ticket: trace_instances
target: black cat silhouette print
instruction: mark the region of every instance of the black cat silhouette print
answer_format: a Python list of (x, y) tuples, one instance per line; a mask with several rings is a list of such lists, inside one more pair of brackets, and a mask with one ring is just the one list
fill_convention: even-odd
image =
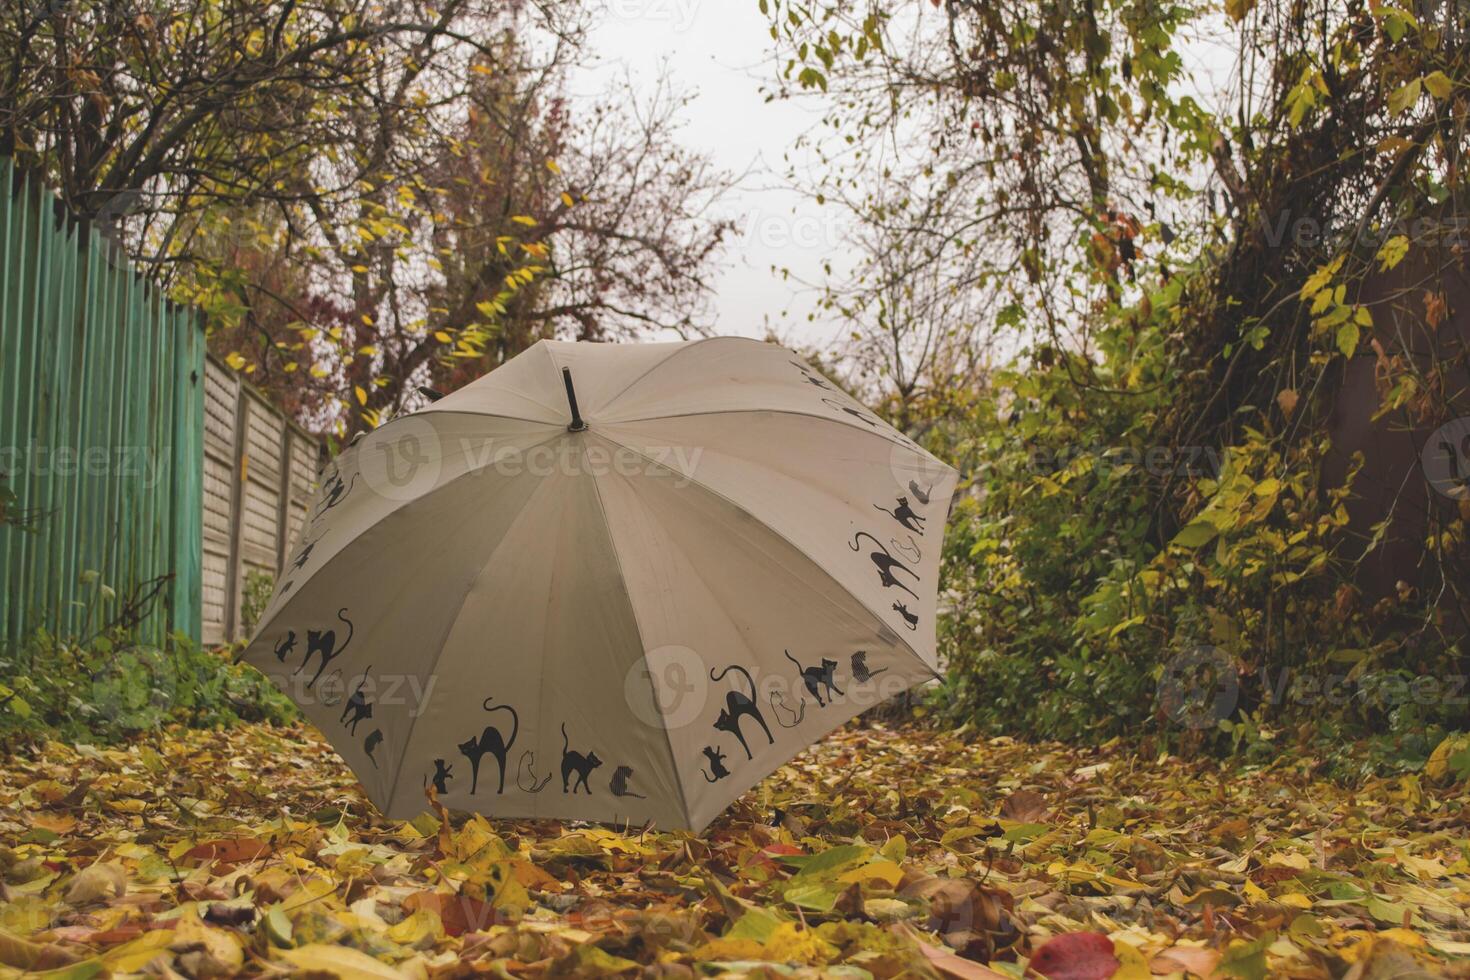
[(936, 677), (935, 607), (943, 538), (959, 475), (846, 392), (843, 385), (782, 346), (737, 338), (662, 344), (538, 343), (485, 376), (353, 439), (323, 470), (315, 500), (293, 516), (291, 558), (243, 656), (293, 699), (354, 770), (372, 803), (390, 818), (410, 818), (428, 808), (426, 793), (451, 808), (505, 818), (549, 818), (701, 830), (761, 779), (859, 712)]

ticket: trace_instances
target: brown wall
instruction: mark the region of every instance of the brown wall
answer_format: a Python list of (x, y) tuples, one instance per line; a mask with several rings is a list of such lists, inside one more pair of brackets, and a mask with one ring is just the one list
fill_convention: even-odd
[[(1354, 454), (1362, 452), (1365, 463), (1353, 483), (1353, 493), (1347, 505), (1355, 544), (1351, 557), (1361, 558), (1356, 582), (1370, 601), (1393, 594), (1401, 581), (1428, 597), (1440, 596), (1441, 605), (1463, 631), (1470, 587), (1470, 550), (1464, 547), (1443, 570), (1424, 547), (1431, 525), (1454, 519), (1459, 504), (1431, 486), (1421, 460), (1426, 445), (1441, 426), (1452, 420), (1470, 418), (1470, 273), (1464, 251), (1448, 245), (1432, 253), (1418, 247), (1396, 268), (1365, 281), (1360, 300), (1371, 305), (1375, 326), (1365, 333), (1361, 348), (1342, 373), (1328, 425), (1333, 447), (1323, 469), (1327, 486), (1342, 486)], [(1416, 368), (1425, 390), (1410, 405), (1374, 419), (1383, 402), (1379, 380), (1402, 370), (1389, 362), (1396, 357)], [(1449, 314), (1433, 329), (1426, 320), (1426, 293), (1441, 294)], [(1368, 550), (1378, 523), (1389, 522), (1378, 545)], [(1376, 338), (1382, 354), (1371, 345)]]

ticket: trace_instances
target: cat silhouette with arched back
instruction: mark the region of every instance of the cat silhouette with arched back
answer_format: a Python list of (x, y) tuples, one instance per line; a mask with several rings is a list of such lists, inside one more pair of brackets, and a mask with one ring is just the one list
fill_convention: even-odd
[(706, 772), (702, 767), (700, 771), (708, 783), (713, 783), (729, 776), (730, 772), (724, 765), (725, 753), (716, 747), (706, 746), (703, 750), (709, 763), (710, 771)]
[(925, 518), (913, 511), (906, 496), (899, 496), (896, 500), (896, 508), (891, 510), (875, 504), (875, 508), (891, 516), (909, 531), (922, 535)]
[(339, 471), (335, 471), (323, 484), (324, 495), (313, 517), (314, 521), (343, 501), (355, 485), (358, 474), (354, 473), (351, 478), (350, 482), (343, 482)]
[(383, 741), (383, 734), (381, 729), (374, 729), (366, 738), (364, 744), (364, 750), (376, 769), (378, 764), (374, 754)]
[(446, 760), (437, 757), (434, 761), (435, 771), (431, 779), (437, 794), (442, 795), (448, 793), (448, 783), (452, 778), (452, 766), (446, 764)]
[(851, 674), (858, 683), (867, 683), (879, 674), (886, 672), (889, 668), (881, 668), (875, 671), (870, 671), (865, 661), (866, 651), (860, 650), (851, 654)]
[(879, 574), (881, 585), (885, 588), (898, 588), (907, 593), (917, 600), (918, 596), (913, 590), (901, 583), (893, 573), (896, 568), (918, 581), (918, 575), (899, 559), (893, 557), (882, 544), (870, 533), (863, 531), (855, 534), (850, 545), (851, 550), (861, 551), (859, 540), (863, 537), (870, 539), (879, 550), (868, 554)]
[(505, 737), (498, 727), (487, 724), (478, 738), (473, 737), (458, 745), (458, 749), (470, 762), (472, 770), (472, 781), (471, 796), (477, 792), (478, 772), (483, 755), (490, 754), (495, 758), (498, 768), (497, 794), (503, 794), (508, 753), (518, 734), (518, 713), (509, 704), (491, 705), (492, 697), (486, 697), (481, 706), (487, 712), (505, 711), (509, 713), (512, 723), (512, 727), (509, 737)]
[[(372, 717), (373, 707), (362, 691), (372, 667), (370, 665), (363, 675), (357, 687), (345, 703), (344, 709), (339, 719), (339, 723), (349, 726), (349, 733), (355, 736), (357, 726), (362, 720)], [(348, 713), (352, 714), (352, 719), (348, 720)]]
[[(582, 787), (589, 796), (592, 792), (588, 780), (593, 770), (601, 766), (602, 762), (593, 750), (585, 754), (570, 749), (565, 722), (561, 726), (564, 742), (561, 770), (564, 794), (568, 792), (575, 794), (578, 786)], [(570, 779), (575, 774), (577, 779)]]
[(284, 663), (287, 658), (294, 650), (297, 640), (296, 634), (294, 630), (288, 630), (286, 636), (275, 645), (273, 653), (279, 661)]
[(518, 766), (516, 781), (517, 788), (526, 793), (533, 794), (540, 793), (549, 784), (553, 774), (549, 773), (538, 783), (534, 772), (535, 756), (533, 751), (528, 750), (522, 754)]
[(627, 787), (633, 774), (633, 769), (625, 765), (616, 768), (612, 776), (610, 784), (610, 790), (615, 797), (628, 797), (640, 799), (647, 799), (643, 794), (633, 792)]
[(720, 713), (712, 727), (735, 736), (746, 752), (748, 760), (754, 758), (739, 724), (743, 717), (753, 718), (768, 737), (768, 744), (774, 744), (774, 738), (755, 700), (756, 686), (748, 670), (739, 664), (732, 664), (717, 673), (711, 669), (711, 681), (719, 682), (732, 670), (738, 670), (745, 678), (750, 687), (750, 694), (735, 689), (727, 693), (725, 708)]
[(877, 429), (880, 425), (880, 421), (861, 411), (850, 407), (844, 406), (830, 398), (824, 397), (821, 400), (833, 408), (848, 414), (871, 427)]
[(930, 494), (933, 489), (933, 483), (927, 488), (921, 490), (915, 480), (910, 480), (908, 484), (909, 490), (920, 505), (928, 505), (930, 502)]
[(919, 617), (909, 611), (904, 603), (895, 601), (892, 606), (893, 610), (899, 613), (904, 620), (908, 629), (912, 631), (917, 631), (919, 621)]
[(345, 652), (352, 639), (355, 629), (352, 622), (346, 618), (347, 607), (339, 610), (338, 617), (348, 628), (348, 633), (340, 647), (336, 644), (336, 629), (307, 630), (307, 650), (302, 662), (293, 673), (300, 673), (310, 662), (313, 656), (319, 656), (319, 664), (316, 672), (305, 687), (310, 690), (331, 662)]
[[(777, 722), (782, 728), (791, 729), (800, 725), (804, 717), (806, 702), (804, 698), (799, 701), (799, 710), (793, 710), (786, 706), (784, 699), (779, 692), (772, 691), (769, 698), (769, 702), (776, 717)], [(783, 717), (783, 712), (791, 717), (791, 722), (787, 723)]]
[[(808, 693), (816, 699), (819, 707), (824, 707), (833, 700), (833, 692), (840, 696), (844, 694), (842, 690), (835, 687), (834, 676), (837, 662), (824, 657), (819, 667), (803, 667), (799, 661), (788, 652), (784, 651), (787, 658), (797, 667)], [(826, 688), (827, 700), (823, 700), (821, 689)]]

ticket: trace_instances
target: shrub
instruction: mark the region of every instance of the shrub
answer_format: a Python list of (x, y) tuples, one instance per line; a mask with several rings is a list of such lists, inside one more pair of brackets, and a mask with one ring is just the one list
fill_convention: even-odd
[(182, 634), (174, 634), (160, 647), (135, 644), (115, 632), (83, 642), (62, 641), (41, 631), (17, 650), (0, 658), (0, 736), (50, 736), (72, 741), (111, 742), (167, 724), (207, 727), (226, 726), (247, 720), (282, 724), (297, 718), (295, 706), (254, 669), (230, 663), (227, 651), (207, 651)]

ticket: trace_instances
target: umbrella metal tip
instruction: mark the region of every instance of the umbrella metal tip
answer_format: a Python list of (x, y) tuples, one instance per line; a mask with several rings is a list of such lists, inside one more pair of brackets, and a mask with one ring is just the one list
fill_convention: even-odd
[(563, 366), (562, 372), (566, 393), (572, 417), (567, 427), (568, 432), (579, 432), (587, 429), (587, 425), (580, 414), (570, 369)]

